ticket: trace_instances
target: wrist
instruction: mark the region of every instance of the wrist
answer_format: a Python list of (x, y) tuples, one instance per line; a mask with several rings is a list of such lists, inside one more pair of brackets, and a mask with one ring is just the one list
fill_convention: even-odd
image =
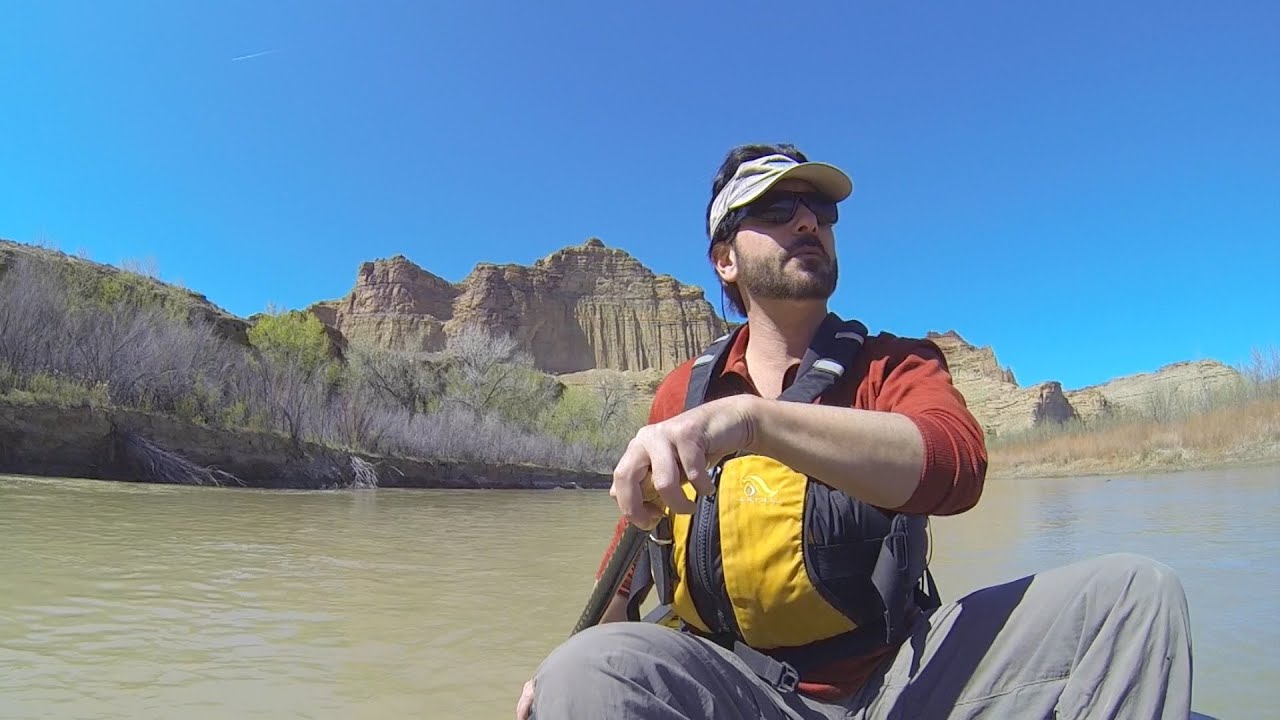
[(741, 447), (743, 451), (754, 454), (759, 453), (762, 442), (762, 422), (768, 403), (763, 398), (753, 395), (744, 394), (735, 396), (736, 405), (735, 410), (738, 414), (742, 435)]

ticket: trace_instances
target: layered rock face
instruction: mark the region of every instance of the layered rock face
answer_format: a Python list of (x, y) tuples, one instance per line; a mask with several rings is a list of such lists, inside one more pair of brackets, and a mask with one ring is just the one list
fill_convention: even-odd
[(443, 326), (453, 317), (453, 303), (461, 290), (447, 281), (422, 269), (399, 254), (394, 258), (363, 263), (359, 268), (356, 284), (351, 293), (341, 300), (318, 303), (307, 309), (327, 325), (337, 330), (351, 343), (404, 352), (437, 351), (444, 348), (446, 339)]
[(594, 237), (581, 245), (565, 248), (528, 266), (480, 263), (456, 286), (399, 257), (362, 264), (355, 289), (343, 300), (320, 303), (310, 309), (325, 323), (339, 330), (350, 342), (397, 350), (441, 350), (450, 336), (472, 325), (514, 337), (542, 371), (559, 374), (601, 368), (620, 370), (668, 370), (699, 352), (727, 329), (699, 288), (653, 273), (626, 252), (608, 248)]
[(1053, 381), (1026, 387), (1019, 386), (1011, 371), (999, 366), (991, 349), (970, 344), (954, 332), (927, 334), (946, 355), (954, 382), (990, 437), (1007, 436), (1047, 423), (1077, 419), (1087, 423), (1098, 419), (1117, 416), (1136, 417), (1160, 421), (1205, 408), (1217, 398), (1239, 387), (1242, 379), (1238, 372), (1217, 361), (1180, 362), (1166, 366), (1154, 372), (1120, 377), (1100, 385), (1065, 391), (1059, 382)]
[(1062, 422), (1076, 417), (1075, 410), (1058, 382), (1047, 382), (1027, 387), (1019, 386), (1012, 372), (999, 365), (991, 348), (973, 346), (952, 330), (945, 333), (928, 333), (927, 337), (942, 350), (947, 359), (953, 381), (965, 398), (968, 406), (989, 436), (1007, 435), (1023, 431), (1045, 422)]
[[(728, 329), (699, 288), (650, 271), (632, 256), (593, 238), (580, 245), (564, 248), (528, 266), (479, 263), (463, 281), (454, 285), (400, 256), (361, 264), (354, 289), (343, 299), (315, 304), (309, 309), (350, 343), (408, 352), (444, 350), (448, 339), (474, 325), (496, 334), (509, 334), (533, 357), (536, 367), (572, 383), (595, 383), (593, 372), (625, 371), (638, 395), (650, 392), (665, 372), (698, 353)], [(1000, 366), (991, 347), (977, 347), (953, 331), (926, 335), (945, 353), (955, 384), (990, 437), (1015, 435), (1043, 424), (1079, 419), (1086, 422), (1113, 414), (1134, 414), (1160, 420), (1190, 409), (1241, 380), (1235, 370), (1214, 361), (1179, 363), (1148, 373), (1120, 378), (1102, 385), (1067, 391), (1055, 380), (1022, 387), (1009, 369)]]
[(1164, 420), (1188, 412), (1204, 409), (1217, 398), (1240, 388), (1243, 378), (1237, 371), (1217, 361), (1203, 360), (1174, 363), (1163, 367), (1154, 372), (1120, 377), (1103, 384), (1069, 392), (1067, 396), (1082, 418), (1088, 420), (1110, 413), (1144, 417), (1154, 420)]

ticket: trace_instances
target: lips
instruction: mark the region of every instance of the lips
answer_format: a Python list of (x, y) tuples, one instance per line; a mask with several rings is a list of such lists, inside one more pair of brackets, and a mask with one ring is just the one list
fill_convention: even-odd
[(826, 255), (825, 251), (820, 247), (810, 246), (804, 246), (791, 251), (789, 257), (793, 258), (814, 257), (825, 259)]

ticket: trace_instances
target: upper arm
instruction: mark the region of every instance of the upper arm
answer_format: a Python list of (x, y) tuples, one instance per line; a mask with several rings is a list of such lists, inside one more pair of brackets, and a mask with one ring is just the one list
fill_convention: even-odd
[(968, 408), (964, 397), (953, 383), (945, 356), (935, 344), (926, 340), (904, 340), (897, 340), (885, 358), (877, 385), (874, 406), (877, 410), (899, 413), (913, 421), (924, 440), (925, 460), (918, 488), (911, 498), (897, 510), (905, 512), (940, 515), (962, 513), (977, 503), (984, 485), (987, 465), (987, 451), (981, 426)]

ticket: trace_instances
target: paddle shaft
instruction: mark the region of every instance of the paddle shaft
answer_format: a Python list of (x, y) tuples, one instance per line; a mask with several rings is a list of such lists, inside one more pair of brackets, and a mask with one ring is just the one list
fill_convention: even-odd
[(628, 524), (595, 586), (579, 619), (572, 631), (571, 635), (598, 624), (612, 599), (618, 591), (623, 581), (644, 548), (647, 533), (634, 525)]

